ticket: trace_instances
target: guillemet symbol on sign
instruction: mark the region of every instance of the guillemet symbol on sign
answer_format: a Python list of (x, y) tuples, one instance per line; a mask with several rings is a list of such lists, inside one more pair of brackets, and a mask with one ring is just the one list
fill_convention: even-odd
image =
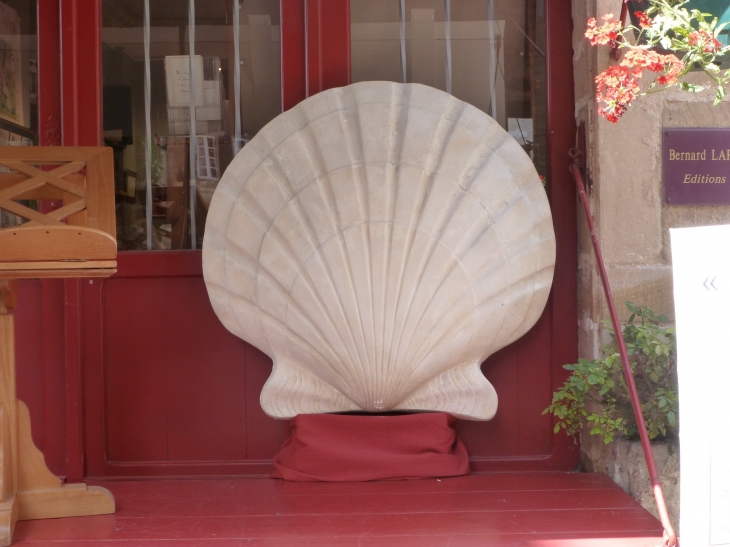
[(703, 285), (708, 291), (712, 291), (713, 290), (717, 291), (718, 290), (714, 283), (716, 278), (717, 277), (712, 277), (710, 280), (710, 277), (707, 277), (704, 282)]

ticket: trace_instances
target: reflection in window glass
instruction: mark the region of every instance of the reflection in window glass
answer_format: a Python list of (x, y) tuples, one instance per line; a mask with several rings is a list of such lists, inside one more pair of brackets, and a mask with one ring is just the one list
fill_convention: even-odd
[(351, 22), (352, 81), (385, 80), (401, 82), (405, 81), (425, 84), (446, 91), (488, 113), (515, 137), (532, 158), (540, 175), (546, 175), (545, 33), (544, 0), (350, 0)]
[[(194, 24), (191, 30), (189, 2), (181, 0), (103, 0), (102, 9), (104, 120), (105, 144), (115, 149), (115, 160), (118, 246), (120, 250), (201, 248), (207, 210), (218, 181), (235, 154), (256, 132), (281, 111), (279, 5), (278, 0), (197, 0), (194, 4)], [(149, 67), (149, 134), (146, 125), (145, 65)], [(145, 54), (145, 3), (149, 7), (149, 56)], [(191, 58), (190, 35), (194, 37)]]
[[(30, 146), (38, 143), (38, 77), (36, 17), (36, 3), (26, 0), (1, 0), (0, 5), (0, 146)], [(18, 226), (28, 220), (0, 208), (0, 227)], [(35, 210), (39, 210), (39, 202), (32, 200), (17, 200), (23, 205)], [(7, 168), (0, 166), (0, 172), (10, 172)]]

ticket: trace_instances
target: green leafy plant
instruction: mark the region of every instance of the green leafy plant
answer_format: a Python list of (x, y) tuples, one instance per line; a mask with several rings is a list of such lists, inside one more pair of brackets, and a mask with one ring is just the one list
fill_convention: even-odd
[[(563, 366), (572, 373), (562, 387), (554, 393), (551, 405), (542, 414), (551, 413), (558, 418), (554, 430), (557, 434), (562, 428), (569, 435), (576, 436), (585, 423), (591, 425), (590, 434), (603, 436), (605, 444), (611, 442), (617, 434), (637, 438), (638, 432), (614, 334), (609, 322), (603, 322), (608, 324), (614, 343), (603, 348), (605, 358), (591, 361), (580, 358), (578, 363)], [(622, 329), (650, 439), (674, 437), (678, 434), (678, 409), (675, 328), (661, 328), (668, 318), (657, 315), (649, 308), (637, 306), (630, 302), (626, 302), (631, 316)]]
[[(165, 154), (163, 149), (158, 145), (156, 141), (153, 141), (151, 148), (151, 172), (152, 186), (161, 186), (165, 184)], [(145, 156), (146, 142), (146, 137), (141, 137), (139, 140), (139, 144), (141, 148), (140, 154), (143, 160)]]
[[(613, 49), (627, 50), (619, 65), (612, 65), (596, 77), (598, 109), (599, 114), (615, 124), (635, 97), (678, 85), (685, 91), (695, 92), (703, 90), (703, 86), (682, 81), (691, 69), (701, 69), (708, 75), (716, 89), (715, 105), (723, 99), (726, 87), (730, 82), (730, 70), (722, 71), (716, 60), (730, 51), (730, 46), (723, 46), (719, 38), (727, 23), (719, 23), (717, 18), (696, 9), (687, 9), (688, 0), (648, 0), (648, 8), (644, 11), (636, 11), (634, 15), (638, 20), (638, 26), (626, 25), (609, 14), (602, 17), (603, 24), (599, 26), (595, 18), (589, 19), (585, 35), (593, 45), (610, 45)], [(641, 91), (638, 81), (646, 71), (655, 75), (647, 90)]]

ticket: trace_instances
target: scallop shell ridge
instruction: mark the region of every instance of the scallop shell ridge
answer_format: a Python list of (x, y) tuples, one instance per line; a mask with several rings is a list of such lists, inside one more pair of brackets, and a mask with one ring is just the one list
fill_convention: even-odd
[(543, 311), (551, 285), (555, 258), (555, 241), (548, 202), (533, 164), (515, 140), (485, 113), (441, 91), (417, 84), (365, 82), (323, 92), (306, 100), (266, 125), (233, 160), (216, 190), (209, 211), (203, 246), (203, 273), (214, 310), (229, 330), (271, 356), (275, 367), (262, 392), (261, 403), (267, 414), (282, 419), (302, 413), (403, 410), (444, 411), (466, 419), (489, 420), (497, 409), (497, 395), (479, 368), (484, 359), (529, 331)]

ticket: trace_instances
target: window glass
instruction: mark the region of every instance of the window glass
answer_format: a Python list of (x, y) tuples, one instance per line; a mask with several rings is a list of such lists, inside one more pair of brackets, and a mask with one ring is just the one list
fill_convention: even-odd
[[(0, 5), (0, 146), (28, 146), (37, 144), (38, 118), (38, 80), (36, 14), (36, 3), (26, 0), (1, 0)], [(17, 226), (27, 220), (0, 208), (0, 227)], [(34, 200), (16, 200), (21, 204), (37, 211), (40, 205)], [(10, 172), (11, 170), (0, 166), (0, 172)]]
[[(102, 9), (104, 141), (115, 150), (117, 233), (119, 250), (201, 249), (207, 210), (218, 181), (235, 154), (264, 125), (281, 112), (279, 6), (278, 0), (198, 0), (193, 2), (193, 20), (189, 2), (182, 0), (103, 0)], [(149, 10), (149, 49), (145, 48), (145, 8)]]
[(351, 23), (352, 81), (383, 80), (420, 83), (444, 90), (488, 113), (516, 138), (531, 157), (541, 175), (546, 175), (545, 29), (544, 0), (351, 0)]

